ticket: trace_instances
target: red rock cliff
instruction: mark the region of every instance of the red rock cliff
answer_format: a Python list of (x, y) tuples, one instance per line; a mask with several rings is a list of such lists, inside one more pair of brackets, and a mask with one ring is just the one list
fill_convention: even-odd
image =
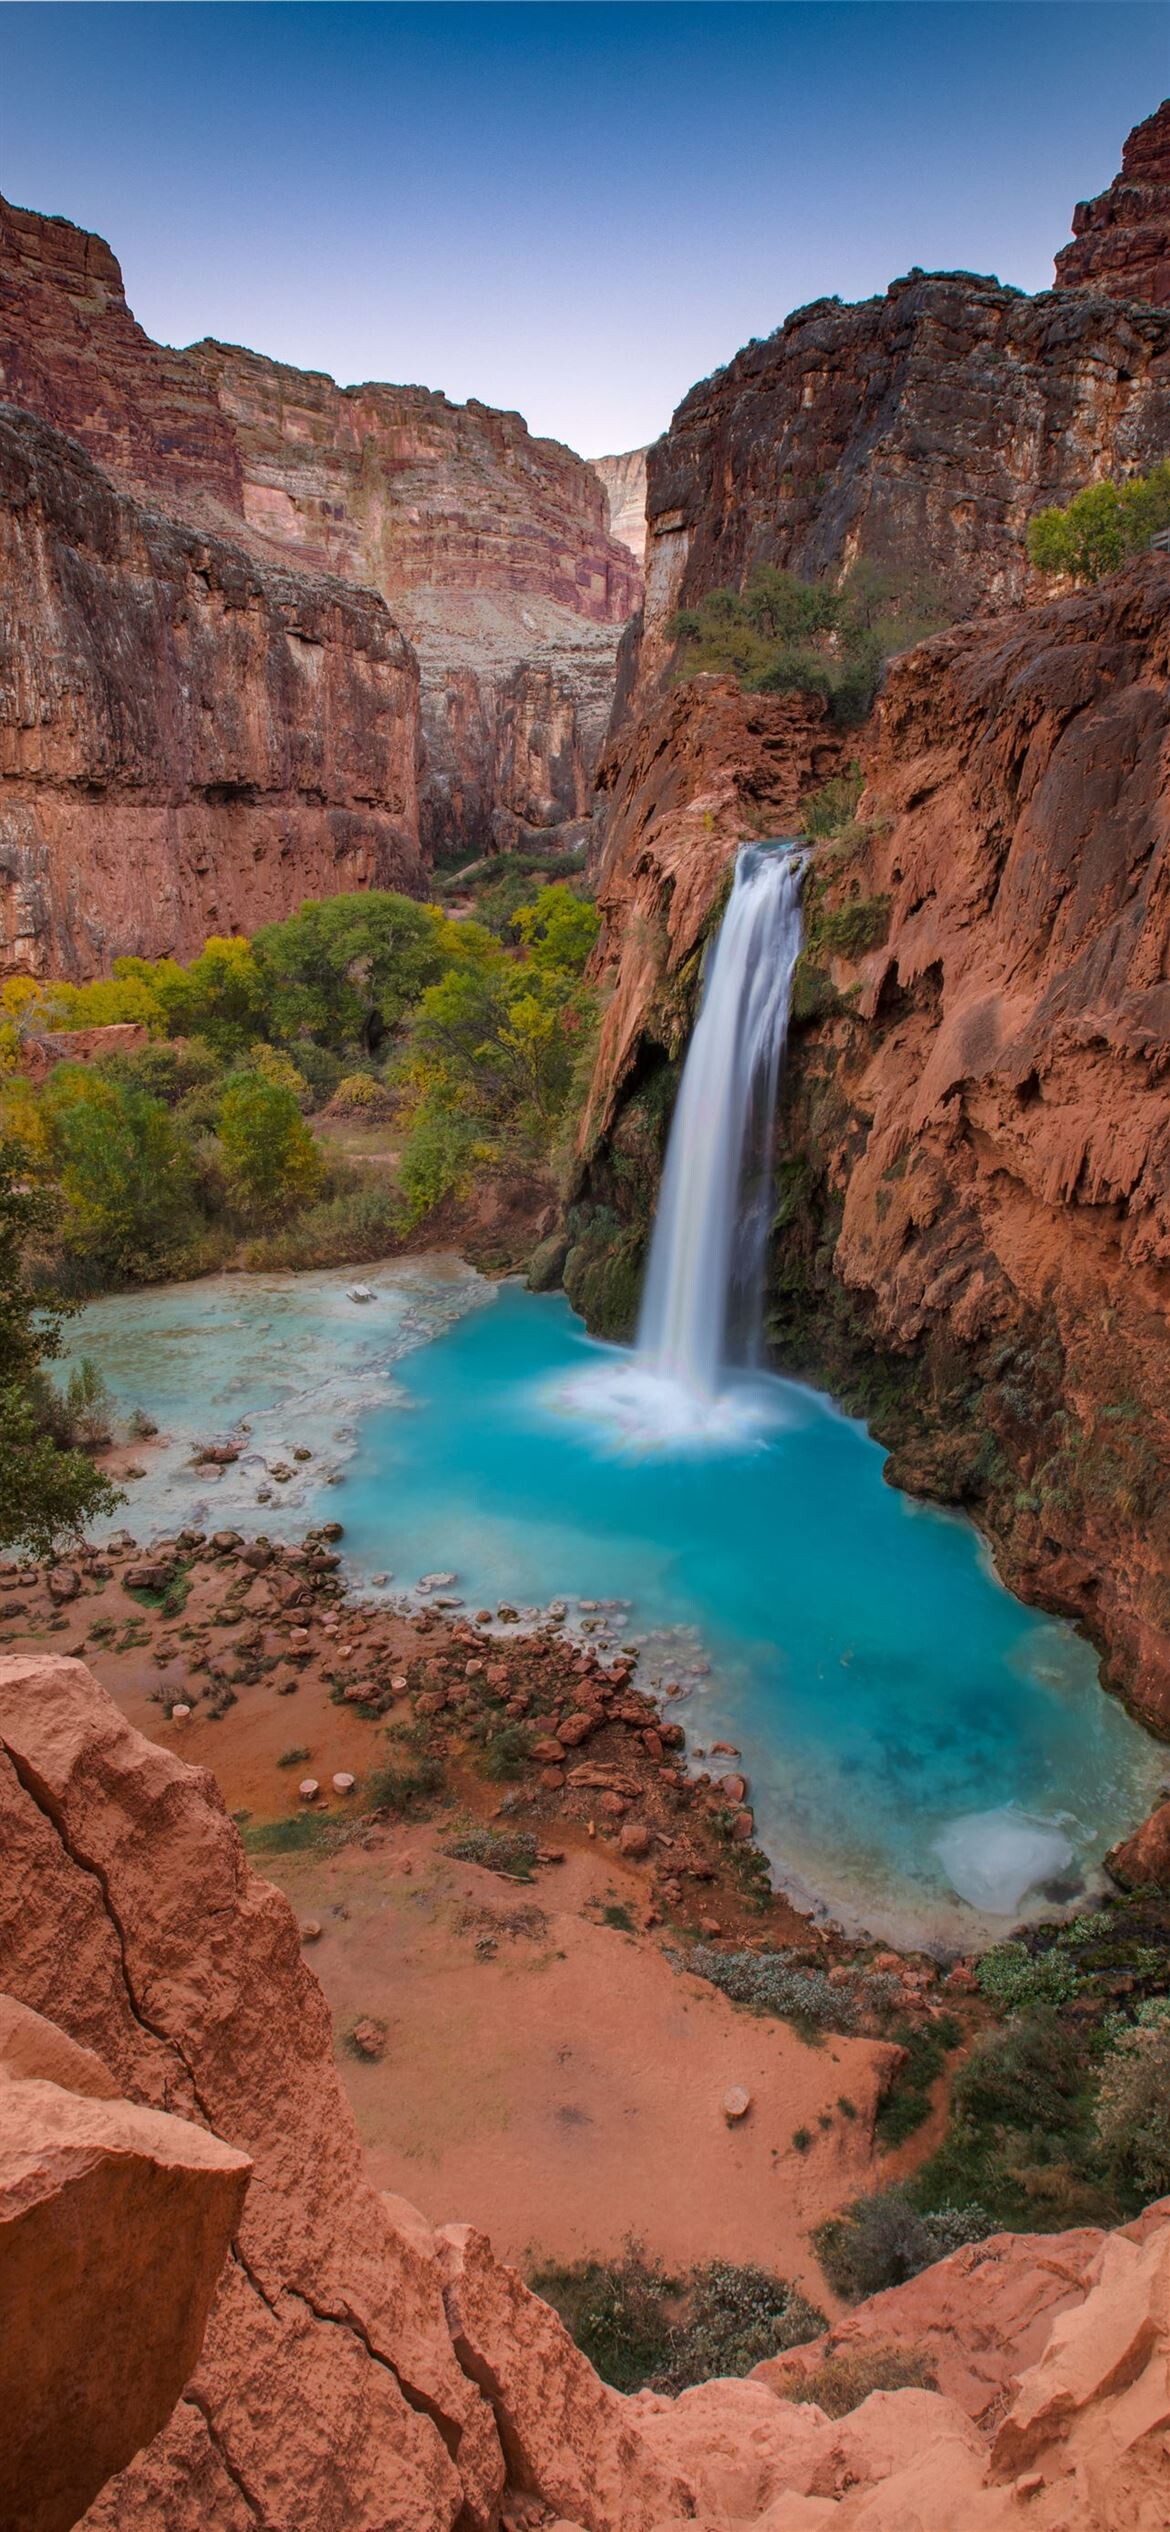
[(209, 533), (171, 523), (117, 491), (76, 443), (12, 407), (0, 411), (0, 969), (93, 976), (120, 953), (192, 955), (209, 933), (256, 928), (310, 896), (369, 885), (421, 887), (417, 808), (418, 674), (413, 653), (378, 596), (320, 576), (282, 570)]
[[(177, 352), (154, 345), (128, 312), (119, 267), (105, 242), (71, 226), (0, 204), (0, 388), (87, 446), (119, 484), (296, 570), (323, 570), (386, 596), (422, 661), (422, 831), (427, 852), (480, 851), (581, 817), (609, 711), (619, 630), (640, 598), (640, 575), (627, 547), (609, 536), (605, 492), (592, 469), (559, 443), (532, 437), (519, 415), (450, 400), (423, 387), (372, 384), (351, 388), (215, 341)], [(510, 781), (517, 717), (523, 722), (526, 767), (539, 766), (539, 780)]]
[(1163, 307), (1170, 306), (1170, 98), (1131, 132), (1123, 150), (1121, 172), (1102, 195), (1077, 205), (1073, 215), (1073, 241), (1055, 256), (1057, 287), (1090, 290), (1109, 298), (1141, 301)]
[(643, 684), (661, 669), (669, 647), (664, 627), (674, 610), (719, 585), (741, 584), (755, 564), (774, 563), (809, 577), (862, 556), (898, 569), (932, 574), (962, 607), (1017, 600), (1027, 580), (1023, 530), (1036, 507), (1067, 500), (1090, 479), (1147, 467), (1170, 447), (1170, 310), (1124, 306), (1065, 290), (1031, 298), (974, 275), (913, 273), (880, 298), (850, 306), (824, 300), (797, 312), (772, 337), (746, 346), (724, 370), (693, 388), (648, 458), (646, 635), (641, 669)]
[[(469, 2227), (433, 2230), (405, 2203), (373, 2193), (334, 2065), (328, 2017), (285, 1898), (251, 1875), (212, 1779), (134, 1733), (79, 1662), (0, 1660), (0, 1984), (17, 2003), (0, 2009), (19, 2056), (0, 2081), (0, 2282), (24, 2283), (30, 2212), (44, 2242), (69, 2240), (69, 2200), (88, 2192), (91, 2257), (37, 2340), (9, 2331), (5, 2343), (4, 2520), (59, 2532), (105, 2472), (115, 2470), (82, 2518), (93, 2532), (539, 2532), (751, 2532), (905, 2532), (910, 2525), (1127, 2532), (1162, 2520), (1170, 2331), (1170, 2207), (1153, 2208), (1123, 2233), (1001, 2238), (964, 2252), (851, 2316), (840, 2337), (927, 2348), (944, 2388), (875, 2394), (840, 2420), (782, 2397), (792, 2371), (815, 2369), (816, 2350), (681, 2395), (623, 2398), (600, 2383), (555, 2318)], [(30, 2423), (43, 2422), (42, 2386), (68, 2341), (77, 2345), (85, 2398), (62, 2419), (50, 2489)], [(153, 2425), (185, 2322), (197, 2360), (167, 2420), (126, 2467), (121, 2455)], [(158, 2237), (160, 2343), (135, 2339), (142, 2252)], [(166, 2191), (189, 2241), (165, 2244)], [(202, 2340), (211, 2271), (231, 2235)], [(138, 2244), (117, 2221), (138, 2199)], [(100, 2332), (109, 2305), (119, 2335)]]

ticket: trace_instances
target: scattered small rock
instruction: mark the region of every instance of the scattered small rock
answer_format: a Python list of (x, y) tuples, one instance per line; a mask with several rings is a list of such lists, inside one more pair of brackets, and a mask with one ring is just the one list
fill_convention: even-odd
[(311, 1778), (306, 1778), (300, 1781), (298, 1788), (299, 1799), (306, 1804), (314, 1802), (318, 1797), (320, 1790), (319, 1780)]
[(722, 2106), (724, 2118), (729, 2126), (735, 2125), (746, 2117), (751, 2107), (751, 2095), (747, 2088), (741, 2085), (733, 2085), (727, 2089), (723, 2097)]
[(301, 1940), (303, 1944), (312, 1944), (320, 1939), (323, 1931), (321, 1923), (314, 1919), (308, 1919), (301, 1922), (300, 1930)]

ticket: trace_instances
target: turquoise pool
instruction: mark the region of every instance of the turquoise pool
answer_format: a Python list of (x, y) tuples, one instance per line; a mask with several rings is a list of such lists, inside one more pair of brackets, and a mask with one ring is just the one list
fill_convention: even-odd
[[(645, 1676), (681, 1692), (673, 1706), (694, 1749), (728, 1739), (742, 1751), (761, 1838), (784, 1885), (839, 1917), (903, 1939), (973, 1940), (1022, 1912), (1071, 1898), (1102, 1849), (1149, 1805), (1165, 1756), (1097, 1685), (1095, 1655), (1070, 1628), (1023, 1607), (998, 1584), (971, 1525), (886, 1487), (880, 1447), (816, 1392), (766, 1376), (749, 1384), (748, 1413), (721, 1436), (646, 1445), (604, 1411), (609, 1378), (625, 1379), (625, 1359), (590, 1342), (565, 1304), (437, 1262), (378, 1271), (369, 1305), (348, 1302), (343, 1276), (225, 1280), (93, 1305), (74, 1329), (71, 1349), (97, 1358), (123, 1406), (143, 1405), (170, 1436), (123, 1517), (142, 1535), (184, 1517), (289, 1531), (326, 1512), (342, 1519), (353, 1577), (402, 1590), (438, 1569), (467, 1604), (543, 1609), (558, 1596), (601, 1639), (640, 1642)], [(213, 1489), (189, 1464), (190, 1440), (247, 1418), (246, 1455)], [(315, 1452), (290, 1490), (271, 1486), (265, 1464), (302, 1440)], [(580, 1602), (629, 1604), (581, 1613)]]

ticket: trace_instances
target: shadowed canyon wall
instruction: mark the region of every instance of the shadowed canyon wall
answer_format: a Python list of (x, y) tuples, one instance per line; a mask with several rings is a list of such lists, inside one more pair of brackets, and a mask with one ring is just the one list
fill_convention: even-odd
[(210, 933), (253, 929), (309, 896), (366, 886), (422, 887), (417, 804), (418, 668), (413, 654), (379, 596), (335, 580), (284, 571), (221, 537), (167, 520), (118, 491), (78, 445), (27, 414), (4, 405), (0, 426), (0, 971), (100, 974), (118, 953), (192, 955)]
[[(57, 2262), (39, 2336), (7, 2335), (0, 2496), (5, 2521), (61, 2532), (83, 2506), (86, 2532), (413, 2532), (682, 2532), (889, 2532), (918, 2523), (1060, 2529), (1127, 2532), (1158, 2519), (1170, 2354), (1170, 2207), (1154, 2207), (1122, 2232), (993, 2238), (850, 2314), (841, 2341), (926, 2347), (944, 2388), (877, 2393), (841, 2419), (782, 2395), (823, 2351), (816, 2347), (680, 2395), (623, 2397), (602, 2384), (554, 2316), (469, 2226), (431, 2227), (410, 2205), (372, 2190), (335, 2066), (329, 2017), (285, 1897), (252, 1875), (212, 1777), (136, 1734), (78, 1661), (0, 1660), (0, 1985), (0, 2282), (17, 2284), (39, 2240)], [(64, 2379), (75, 2349), (74, 2399), (45, 2460), (45, 2386)], [(134, 2335), (155, 2252), (158, 2328)]]
[(121, 487), (299, 574), (324, 572), (383, 595), (421, 660), (420, 824), (425, 855), (473, 854), (575, 825), (588, 811), (593, 769), (608, 719), (619, 631), (640, 597), (640, 575), (628, 548), (608, 534), (605, 490), (591, 468), (560, 444), (532, 437), (520, 417), (409, 385), (339, 388), (331, 379), (211, 341), (178, 352), (153, 344), (127, 308), (119, 266), (105, 242), (63, 222), (0, 205), (0, 390), (80, 441)]

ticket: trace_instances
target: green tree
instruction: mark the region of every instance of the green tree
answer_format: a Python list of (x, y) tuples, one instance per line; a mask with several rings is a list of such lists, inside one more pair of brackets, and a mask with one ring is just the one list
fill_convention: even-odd
[(171, 1114), (163, 1102), (135, 1085), (116, 1082), (79, 1066), (63, 1065), (52, 1075), (43, 1095), (55, 1170), (64, 1200), (63, 1240), (77, 1261), (116, 1281), (149, 1281), (170, 1271), (196, 1228), (194, 1163)]
[(1050, 506), (1036, 514), (1027, 527), (1028, 557), (1038, 570), (1092, 584), (1147, 547), (1154, 534), (1170, 526), (1170, 460), (1162, 460), (1145, 476), (1121, 483), (1109, 480), (1086, 486), (1066, 507)]
[(269, 1032), (269, 987), (257, 961), (252, 942), (242, 936), (212, 937), (186, 968), (169, 958), (154, 962), (123, 957), (115, 962), (115, 977), (129, 981), (135, 979), (148, 989), (162, 1013), (168, 1035), (203, 1038), (220, 1056), (230, 1056)]
[(562, 884), (542, 886), (532, 904), (519, 906), (514, 917), (514, 927), (527, 949), (532, 966), (543, 974), (555, 973), (575, 977), (582, 974), (599, 934), (599, 920), (595, 905)]
[(50, 1229), (51, 1201), (46, 1191), (29, 1184), (22, 1174), (24, 1157), (9, 1144), (0, 1144), (0, 1548), (41, 1557), (51, 1554), (62, 1540), (79, 1536), (88, 1521), (112, 1511), (123, 1498), (81, 1451), (63, 1447), (54, 1439), (48, 1377), (43, 1366), (61, 1352), (61, 1303), (37, 1301), (27, 1281), (24, 1265), (26, 1248)]
[(364, 1038), (372, 1046), (393, 1029), (442, 969), (452, 933), (458, 930), (439, 910), (393, 892), (373, 891), (306, 903), (286, 922), (266, 927), (255, 937), (256, 956), (265, 978), (272, 1026), (276, 1035), (290, 1039), (303, 1030), (322, 1043), (338, 1049)]
[(230, 1194), (239, 1213), (251, 1224), (275, 1223), (302, 1209), (319, 1190), (323, 1174), (321, 1155), (313, 1136), (302, 1118), (295, 1094), (286, 1087), (253, 1074), (235, 1080), (226, 1091), (218, 1111), (218, 1132), (225, 1159)]

